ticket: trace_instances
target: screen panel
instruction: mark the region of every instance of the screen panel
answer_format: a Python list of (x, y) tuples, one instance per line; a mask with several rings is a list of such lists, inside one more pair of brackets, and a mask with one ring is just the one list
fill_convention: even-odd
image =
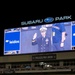
[(15, 28), (5, 29), (4, 32), (4, 55), (8, 55), (21, 54), (26, 54), (37, 53), (48, 52), (52, 52), (65, 51), (69, 51), (74, 50), (75, 44), (74, 40), (75, 36), (75, 21), (71, 21), (69, 22), (64, 22), (58, 23), (46, 24), (40, 25), (21, 27)]

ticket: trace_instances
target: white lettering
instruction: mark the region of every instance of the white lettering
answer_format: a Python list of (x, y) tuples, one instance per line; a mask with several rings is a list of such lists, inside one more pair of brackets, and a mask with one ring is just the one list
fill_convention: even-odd
[[(21, 25), (28, 25), (32, 24), (43, 23), (44, 21), (44, 19), (39, 19), (35, 20), (25, 21), (21, 22)], [(53, 18), (55, 19), (55, 21), (68, 20), (72, 19), (72, 16), (70, 15), (68, 16), (62, 16)]]
[(36, 23), (43, 23), (43, 19), (41, 20), (36, 20)]
[(21, 22), (21, 25), (26, 25), (39, 23), (43, 23), (43, 19), (40, 20), (40, 19), (36, 20), (30, 21), (25, 22), (27, 21), (23, 22)]
[(71, 14), (70, 16), (65, 16), (55, 17), (55, 21), (66, 20), (72, 19), (72, 18)]
[(20, 42), (16, 40), (15, 40), (9, 41), (10, 44), (15, 44)]
[(27, 25), (26, 22), (21, 22), (21, 25)]
[(59, 20), (59, 17), (55, 17), (55, 21)]

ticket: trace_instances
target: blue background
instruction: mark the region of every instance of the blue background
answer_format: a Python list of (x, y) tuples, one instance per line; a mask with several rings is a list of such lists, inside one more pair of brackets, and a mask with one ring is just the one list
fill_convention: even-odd
[(5, 36), (4, 41), (4, 50), (7, 51), (20, 50), (20, 43), (17, 43), (13, 44), (15, 43), (11, 44), (8, 42), (5, 41), (8, 40), (16, 40), (20, 41), (20, 32), (11, 32), (9, 33), (5, 33), (4, 36)]
[(72, 46), (75, 46), (75, 36), (73, 36), (73, 35), (75, 32), (75, 25), (72, 26)]

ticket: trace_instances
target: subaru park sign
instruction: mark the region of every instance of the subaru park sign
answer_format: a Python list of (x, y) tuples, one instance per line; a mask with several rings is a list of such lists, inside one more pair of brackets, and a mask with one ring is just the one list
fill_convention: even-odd
[(70, 20), (72, 19), (72, 15), (68, 15), (70, 16), (66, 16), (54, 17), (48, 17), (44, 19), (39, 19), (26, 21), (22, 21), (21, 24), (22, 25), (26, 25), (37, 24), (46, 23), (50, 23), (55, 21), (59, 21)]

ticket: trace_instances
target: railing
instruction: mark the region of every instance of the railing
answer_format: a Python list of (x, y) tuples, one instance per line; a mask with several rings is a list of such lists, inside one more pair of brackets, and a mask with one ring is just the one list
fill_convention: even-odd
[[(2, 69), (0, 70), (0, 74), (2, 74), (7, 73), (5, 74), (12, 73), (35, 73), (48, 72), (73, 72), (73, 69), (43, 69), (37, 68), (39, 69), (35, 69), (29, 68), (31, 69), (22, 68), (18, 68), (16, 69)], [(74, 70), (75, 70), (75, 69), (74, 68)]]
[(36, 73), (39, 72), (37, 73), (46, 72), (71, 72), (71, 69), (53, 69), (55, 70), (51, 69), (49, 70), (31, 70), (19, 71), (15, 71), (15, 73)]

